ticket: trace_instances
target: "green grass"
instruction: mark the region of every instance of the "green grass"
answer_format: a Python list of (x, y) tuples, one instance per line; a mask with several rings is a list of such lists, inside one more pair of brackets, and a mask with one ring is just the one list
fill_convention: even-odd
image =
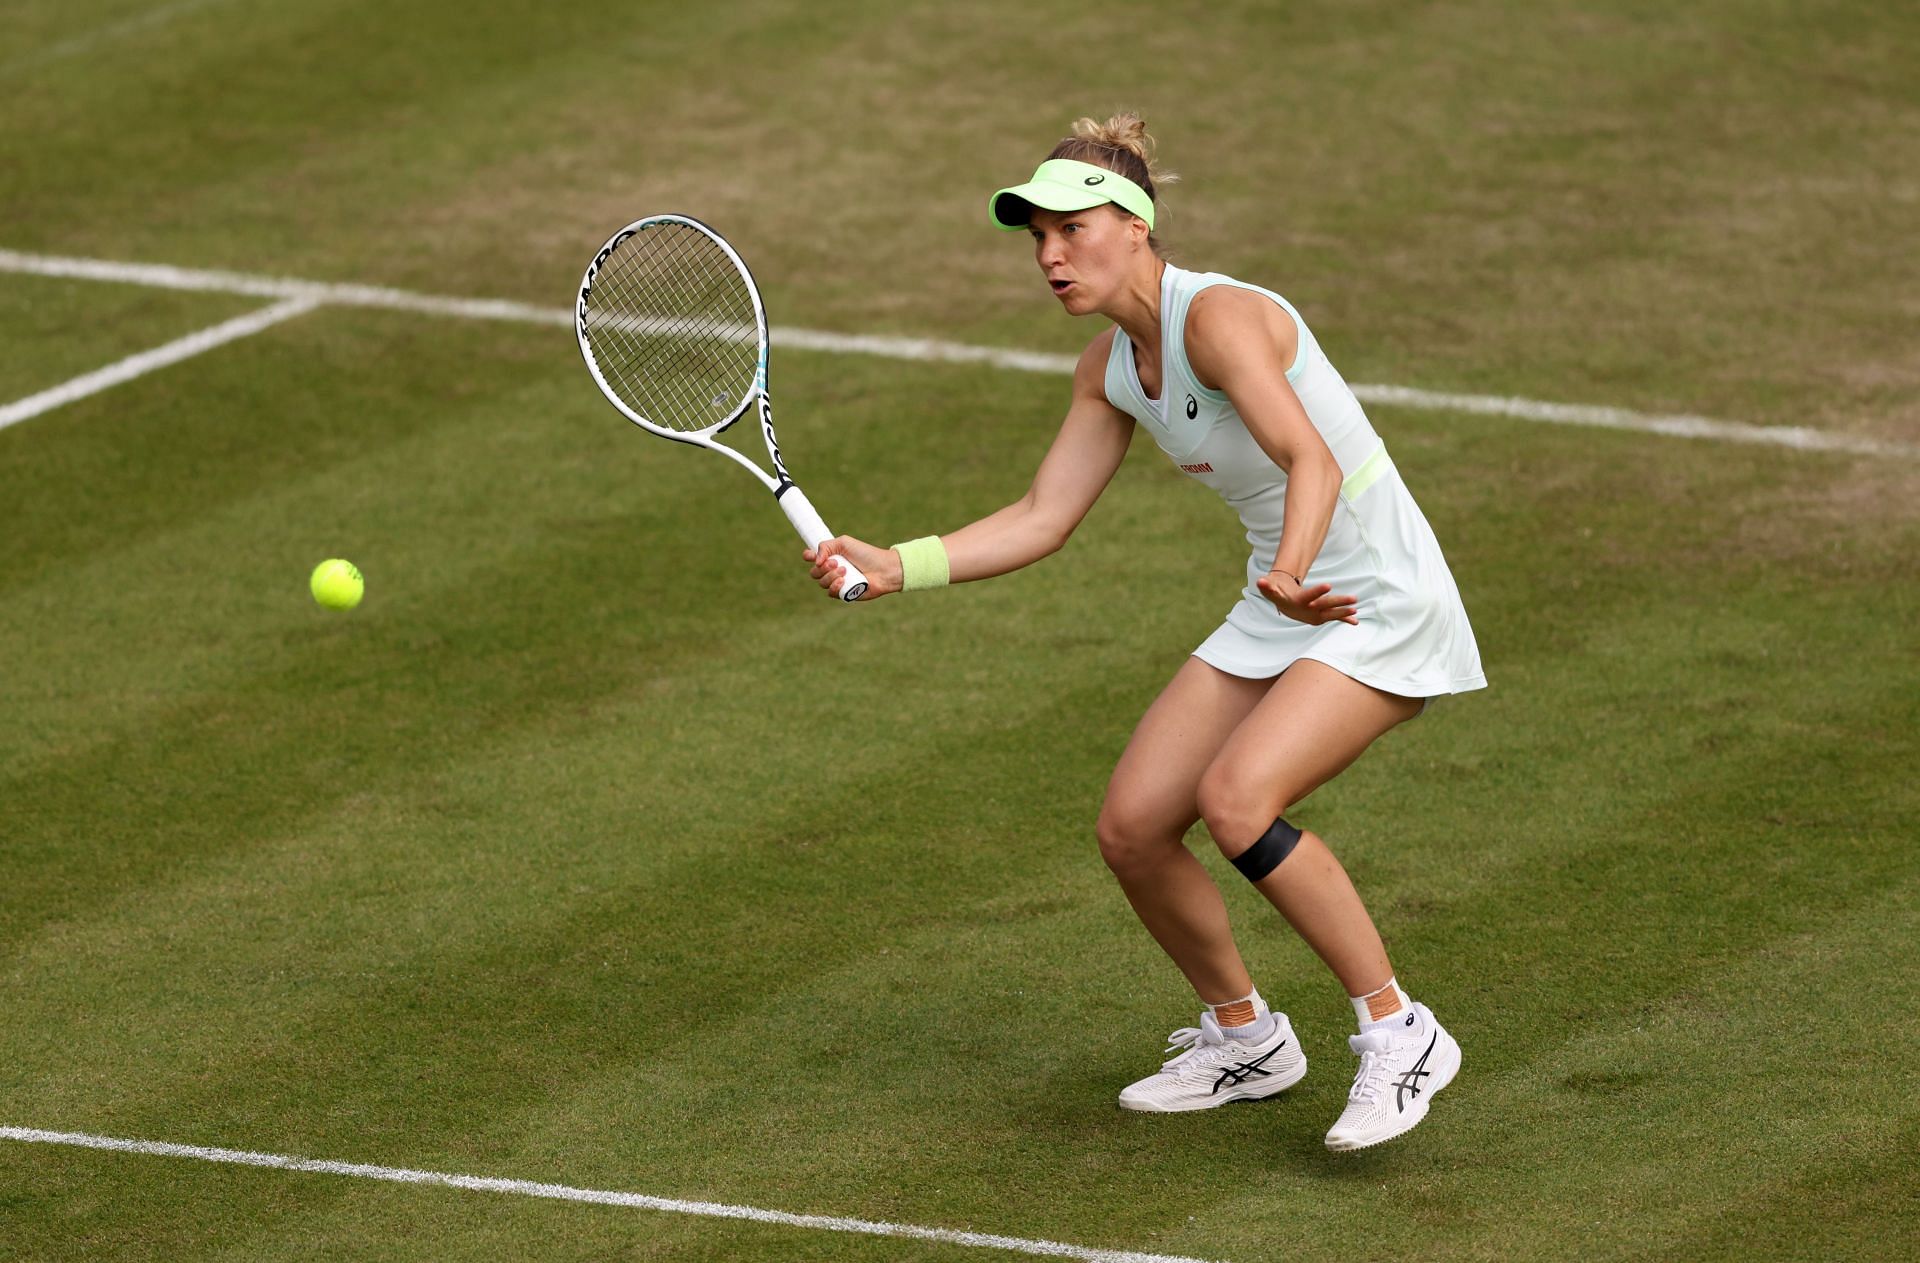
[[(1105, 778), (1140, 710), (1235, 597), (1242, 544), (1233, 519), (1142, 444), (1061, 558), (1000, 581), (845, 611), (809, 592), (790, 531), (735, 469), (635, 434), (590, 389), (565, 331), (329, 308), (1, 432), (0, 1123), (301, 1154), (1232, 1259), (1878, 1258), (1915, 1230), (1916, 1057), (1897, 1030), (1917, 996), (1920, 533), (1912, 465), (1376, 408), (1375, 415), (1461, 579), (1493, 684), (1398, 731), (1300, 812), (1347, 860), (1408, 982), (1462, 1038), (1466, 1068), (1418, 1133), (1388, 1148), (1335, 1158), (1319, 1142), (1345, 1096), (1349, 1009), (1325, 971), (1195, 834), (1223, 884), (1261, 989), (1290, 1011), (1315, 1069), (1283, 1099), (1199, 1116), (1138, 1118), (1111, 1103), (1194, 1006), (1099, 864), (1090, 829)], [(1280, 22), (1258, 6), (1161, 7), (1149, 15), (762, 3), (713, 9), (254, 3), (232, 0), (35, 67), (0, 58), (0, 246), (561, 302), (591, 246), (631, 213), (668, 204), (708, 215), (745, 241), (780, 322), (1064, 349), (1093, 331), (1051, 313), (1018, 243), (982, 230), (978, 196), (1032, 162), (1072, 112), (1138, 102), (1185, 174), (1168, 228), (1185, 261), (1273, 284), (1297, 299), (1348, 377), (1817, 425), (1914, 441), (1909, 182), (1887, 160), (1920, 117), (1893, 57), (1912, 20), (1868, 6), (1332, 6)], [(985, 1259), (982, 1251), (0, 1141), (0, 1259)], [(783, 447), (830, 523), (878, 540), (949, 529), (1016, 496), (1052, 433), (1062, 379), (787, 351), (774, 364)], [(0, 275), (0, 404), (249, 308), (250, 300)], [(52, 46), (142, 9), (21, 4), (22, 47)], [(304, 576), (329, 554), (355, 559), (370, 589), (351, 615), (314, 608)]]
[(0, 394), (7, 401), (44, 391), (104, 365), (189, 334), (261, 306), (258, 300), (222, 294), (189, 293), (114, 284), (78, 285), (70, 281), (8, 274), (0, 295), (0, 335), (10, 352), (0, 363)]

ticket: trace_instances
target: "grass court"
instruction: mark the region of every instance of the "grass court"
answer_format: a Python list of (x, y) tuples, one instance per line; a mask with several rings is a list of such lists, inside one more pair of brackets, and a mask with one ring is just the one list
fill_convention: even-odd
[[(1412, 1255), (1443, 1260), (1879, 1259), (1920, 1230), (1912, 1012), (1919, 1003), (1920, 365), (1914, 335), (1918, 16), (1896, 6), (1827, 2), (1251, 5), (598, 4), (15, 0), (0, 39), (0, 251), (403, 289), (564, 312), (585, 260), (613, 228), (649, 210), (698, 214), (742, 247), (780, 327), (1072, 354), (1097, 330), (1059, 315), (1019, 239), (985, 226), (985, 195), (1024, 176), (1076, 114), (1139, 108), (1177, 173), (1161, 228), (1179, 261), (1287, 293), (1349, 381), (1808, 428), (1847, 451), (1676, 438), (1420, 407), (1368, 408), (1450, 557), (1492, 687), (1431, 708), (1298, 810), (1355, 874), (1407, 984), (1462, 1041), (1464, 1070), (1411, 1136), (1354, 1156), (1321, 1147), (1353, 1076), (1339, 986), (1195, 829), (1263, 993), (1291, 1014), (1314, 1069), (1277, 1100), (1190, 1116), (1134, 1116), (1112, 1104), (1197, 1006), (1102, 868), (1091, 831), (1104, 782), (1139, 713), (1236, 598), (1244, 546), (1233, 516), (1143, 442), (1064, 553), (1006, 579), (843, 610), (810, 588), (788, 525), (740, 470), (634, 432), (592, 389), (565, 324), (328, 304), (0, 430), (0, 1126), (246, 1150), (1243, 1263)], [(0, 1260), (992, 1260), (1006, 1250), (0, 1139)], [(1064, 376), (775, 347), (771, 378), (787, 460), (833, 528), (883, 542), (953, 529), (1020, 496), (1066, 404)], [(0, 269), (0, 407), (264, 307), (273, 297), (50, 275)], [(351, 615), (316, 609), (305, 576), (325, 556), (354, 559), (370, 587)]]

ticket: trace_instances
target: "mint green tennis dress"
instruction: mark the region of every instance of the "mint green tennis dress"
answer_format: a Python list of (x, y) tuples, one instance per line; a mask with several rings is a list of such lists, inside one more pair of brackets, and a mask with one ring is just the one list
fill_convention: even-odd
[[(1355, 396), (1325, 356), (1299, 313), (1279, 294), (1217, 274), (1188, 272), (1168, 265), (1162, 281), (1162, 397), (1149, 400), (1139, 382), (1130, 339), (1116, 329), (1105, 378), (1107, 400), (1137, 421), (1183, 472), (1217, 492), (1238, 513), (1251, 549), (1243, 592), (1221, 626), (1197, 648), (1194, 655), (1226, 673), (1249, 678), (1272, 678), (1300, 659), (1316, 660), (1364, 683), (1397, 695), (1425, 698), (1483, 688), (1485, 681), (1472, 628), (1440, 546)], [(1252, 437), (1227, 395), (1199, 384), (1186, 356), (1183, 325), (1194, 295), (1218, 284), (1262, 293), (1289, 313), (1298, 328), (1298, 351), (1286, 376), (1345, 478), (1322, 548), (1302, 582), (1331, 584), (1333, 592), (1357, 596), (1357, 625), (1335, 622), (1314, 627), (1289, 619), (1259, 592), (1254, 582), (1272, 566), (1282, 532), (1287, 478)]]

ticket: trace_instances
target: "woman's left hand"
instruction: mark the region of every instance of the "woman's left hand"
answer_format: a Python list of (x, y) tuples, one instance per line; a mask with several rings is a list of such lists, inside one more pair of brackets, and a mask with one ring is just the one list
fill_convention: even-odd
[(1331, 585), (1323, 583), (1306, 586), (1285, 572), (1273, 571), (1257, 580), (1257, 588), (1284, 616), (1309, 625), (1319, 625), (1335, 621), (1357, 625), (1357, 600), (1352, 595), (1332, 595)]

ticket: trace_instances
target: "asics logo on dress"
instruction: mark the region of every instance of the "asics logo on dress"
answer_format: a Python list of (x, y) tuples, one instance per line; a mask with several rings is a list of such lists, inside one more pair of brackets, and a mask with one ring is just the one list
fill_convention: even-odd
[(1230, 1067), (1223, 1068), (1211, 1091), (1217, 1092), (1224, 1086), (1234, 1086), (1255, 1075), (1266, 1076), (1272, 1073), (1263, 1068), (1265, 1062), (1287, 1045), (1287, 1041), (1283, 1041), (1267, 1053), (1255, 1059)]
[(1195, 419), (1197, 415), (1197, 400), (1190, 394), (1186, 396), (1185, 411), (1186, 417), (1190, 420)]
[(1418, 1081), (1429, 1076), (1432, 1072), (1424, 1069), (1430, 1055), (1437, 1043), (1438, 1032), (1436, 1031), (1430, 1042), (1428, 1047), (1414, 1065), (1400, 1075), (1396, 1084), (1396, 1112), (1404, 1112), (1406, 1100), (1409, 1094), (1418, 1098), (1422, 1089)]

